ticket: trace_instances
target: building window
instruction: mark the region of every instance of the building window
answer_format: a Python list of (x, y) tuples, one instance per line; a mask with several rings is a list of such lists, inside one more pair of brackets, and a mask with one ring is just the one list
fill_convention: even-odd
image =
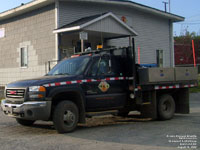
[(164, 62), (163, 57), (164, 59), (164, 54), (163, 50), (156, 50), (157, 63), (158, 67), (163, 67), (164, 66)]
[(0, 38), (4, 38), (5, 36), (5, 28), (0, 28)]
[(27, 47), (22, 47), (21, 49), (20, 47), (21, 57), (21, 67), (28, 67), (28, 51)]

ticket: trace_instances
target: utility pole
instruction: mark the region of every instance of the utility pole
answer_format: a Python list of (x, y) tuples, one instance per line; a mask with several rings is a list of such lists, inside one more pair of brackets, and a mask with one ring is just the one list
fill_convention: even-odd
[(165, 12), (167, 12), (167, 6), (168, 2), (165, 2), (163, 1), (165, 9)]
[(169, 13), (171, 13), (171, 2), (170, 1), (172, 0), (169, 0), (168, 5), (169, 3)]

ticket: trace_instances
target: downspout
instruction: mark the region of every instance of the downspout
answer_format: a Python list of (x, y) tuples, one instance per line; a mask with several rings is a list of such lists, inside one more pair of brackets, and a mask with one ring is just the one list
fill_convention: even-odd
[[(58, 29), (59, 25), (59, 0), (55, 0), (55, 29)], [(55, 60), (57, 60), (58, 62), (59, 58), (59, 35), (58, 34), (60, 33), (55, 33)]]

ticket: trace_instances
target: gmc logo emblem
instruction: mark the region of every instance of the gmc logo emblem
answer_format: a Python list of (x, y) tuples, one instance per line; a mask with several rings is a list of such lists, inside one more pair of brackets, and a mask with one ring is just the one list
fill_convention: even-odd
[(10, 91), (8, 92), (12, 95), (14, 95), (18, 92), (14, 91)]

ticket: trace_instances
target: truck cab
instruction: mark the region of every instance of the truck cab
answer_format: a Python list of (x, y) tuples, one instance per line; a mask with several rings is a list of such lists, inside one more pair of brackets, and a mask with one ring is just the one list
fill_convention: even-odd
[[(141, 112), (144, 117), (148, 117), (155, 119), (167, 120), (172, 118), (175, 112), (182, 113), (188, 113), (189, 101), (189, 95), (188, 88), (176, 88), (156, 89), (157, 86), (172, 86), (174, 87), (179, 84), (180, 86), (191, 85), (196, 86), (198, 81), (193, 78), (189, 81), (181, 82), (172, 81), (168, 82), (152, 82), (146, 81), (146, 78), (142, 79), (140, 72), (144, 72), (139, 65), (135, 64), (134, 51), (130, 46), (125, 48), (114, 48), (103, 50), (90, 51), (76, 55), (62, 61), (58, 64), (47, 74), (41, 78), (19, 81), (8, 84), (5, 89), (5, 100), (2, 101), (1, 106), (4, 113), (8, 116), (16, 118), (17, 122), (20, 124), (28, 126), (32, 125), (36, 120), (53, 121), (56, 130), (60, 133), (72, 132), (76, 127), (78, 123), (85, 123), (86, 113), (91, 112), (114, 110), (118, 110), (120, 115), (127, 115), (129, 111), (136, 110)], [(184, 98), (180, 97), (184, 94)]]

